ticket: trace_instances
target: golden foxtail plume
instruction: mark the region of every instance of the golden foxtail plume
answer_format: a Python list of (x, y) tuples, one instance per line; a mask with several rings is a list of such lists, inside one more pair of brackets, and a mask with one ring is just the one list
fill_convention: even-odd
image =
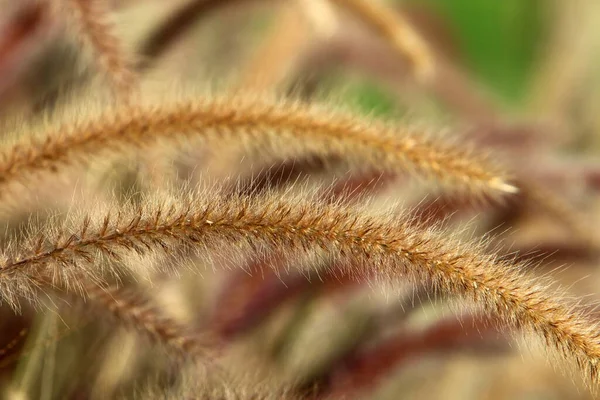
[[(567, 360), (571, 360), (595, 382), (598, 377), (597, 363), (600, 358), (600, 344), (596, 326), (559, 294), (549, 291), (541, 282), (522, 273), (519, 267), (485, 254), (479, 245), (456, 242), (442, 232), (430, 229), (421, 230), (406, 222), (393, 220), (389, 217), (366, 215), (364, 209), (336, 204), (321, 205), (301, 197), (287, 198), (270, 194), (252, 199), (232, 196), (226, 198), (215, 196), (214, 189), (209, 197), (205, 194), (176, 199), (169, 204), (140, 206), (109, 214), (99, 221), (88, 219), (64, 241), (49, 247), (42, 246), (4, 258), (0, 272), (4, 288), (3, 297), (10, 296), (10, 285), (23, 285), (24, 276), (67, 269), (86, 263), (93, 263), (99, 253), (111, 259), (119, 258), (124, 252), (155, 250), (172, 252), (183, 243), (203, 250), (229, 243), (239, 249), (277, 248), (287, 250), (291, 255), (313, 250), (325, 251), (329, 256), (343, 260), (350, 259), (353, 263), (334, 263), (340, 268), (351, 268), (342, 272), (361, 280), (373, 278), (389, 281), (410, 280), (430, 283), (439, 293), (455, 295), (474, 302), (512, 327), (533, 331)], [(24, 274), (18, 279), (14, 276), (17, 272)]]
[(185, 139), (200, 138), (218, 147), (230, 141), (266, 155), (280, 157), (301, 155), (307, 153), (335, 158), (359, 168), (369, 167), (398, 173), (413, 172), (440, 182), (460, 186), (470, 191), (474, 197), (517, 192), (516, 187), (510, 184), (507, 176), (474, 152), (450, 145), (438, 140), (428, 140), (421, 130), (375, 122), (328, 111), (318, 107), (297, 102), (271, 101), (241, 97), (207, 100), (195, 100), (159, 105), (143, 105), (121, 109), (111, 109), (93, 117), (84, 117), (78, 121), (49, 128), (44, 136), (38, 139), (27, 138), (0, 154), (0, 183), (5, 185), (13, 181), (25, 180), (32, 175), (52, 172), (70, 165), (87, 163), (90, 157), (131, 152), (147, 146), (156, 141), (166, 144)]

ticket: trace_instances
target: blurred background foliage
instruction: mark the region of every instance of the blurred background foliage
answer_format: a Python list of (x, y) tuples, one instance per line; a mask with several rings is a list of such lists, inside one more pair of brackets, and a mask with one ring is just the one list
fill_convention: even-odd
[(543, 42), (542, 38), (548, 33), (544, 18), (550, 2), (542, 0), (513, 0), (491, 1), (463, 0), (411, 0), (407, 2), (417, 7), (429, 7), (442, 16), (452, 33), (469, 71), (488, 86), (504, 100), (511, 103), (523, 100), (540, 54), (540, 46)]

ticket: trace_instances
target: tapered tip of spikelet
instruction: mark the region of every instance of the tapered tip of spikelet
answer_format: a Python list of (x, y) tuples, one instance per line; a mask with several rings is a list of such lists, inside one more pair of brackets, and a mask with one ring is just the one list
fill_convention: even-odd
[(492, 188), (500, 191), (506, 193), (515, 194), (520, 192), (518, 191), (520, 191), (518, 187), (507, 182), (499, 178), (495, 178), (491, 180), (490, 179), (489, 186)]

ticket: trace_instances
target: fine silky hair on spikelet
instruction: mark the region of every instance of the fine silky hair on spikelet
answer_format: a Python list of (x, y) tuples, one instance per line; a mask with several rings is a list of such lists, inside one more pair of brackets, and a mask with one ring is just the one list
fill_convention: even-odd
[(416, 78), (423, 82), (428, 82), (434, 77), (435, 71), (435, 59), (425, 40), (420, 36), (406, 19), (397, 10), (389, 8), (380, 1), (364, 0), (330, 0), (340, 7), (349, 11), (391, 44), (400, 54), (407, 57), (413, 68), (414, 74)]
[(164, 145), (192, 139), (201, 139), (221, 150), (224, 144), (239, 145), (246, 149), (259, 153), (262, 159), (266, 156), (282, 158), (308, 154), (334, 158), (356, 168), (373, 168), (400, 174), (413, 172), (439, 182), (462, 187), (476, 197), (517, 192), (506, 175), (474, 152), (423, 137), (423, 131), (413, 131), (408, 127), (363, 120), (299, 102), (275, 101), (244, 96), (163, 102), (159, 105), (144, 104), (123, 108), (106, 108), (97, 114), (75, 115), (72, 122), (48, 126), (43, 135), (36, 137), (28, 136), (0, 154), (0, 185), (27, 180), (31, 175), (47, 173), (86, 163), (94, 156), (129, 153), (138, 150), (158, 141)]
[(600, 354), (599, 336), (596, 326), (559, 293), (550, 292), (540, 280), (534, 280), (521, 272), (522, 266), (509, 264), (492, 255), (486, 255), (480, 245), (457, 242), (442, 231), (419, 229), (394, 216), (372, 215), (358, 205), (321, 204), (298, 195), (270, 193), (252, 198), (220, 195), (216, 189), (192, 194), (170, 203), (147, 200), (140, 205), (113, 211), (97, 221), (85, 220), (74, 231), (63, 234), (67, 239), (47, 247), (22, 252), (18, 257), (4, 257), (0, 271), (0, 278), (2, 282), (13, 273), (36, 274), (36, 267), (57, 268), (76, 268), (85, 263), (93, 263), (97, 254), (113, 259), (128, 251), (141, 251), (152, 248), (171, 253), (182, 245), (203, 252), (210, 248), (223, 249), (223, 244), (230, 246), (232, 252), (270, 247), (288, 252), (290, 258), (311, 248), (343, 261), (331, 264), (360, 280), (375, 278), (394, 281), (428, 282), (439, 294), (456, 296), (472, 301), (511, 327), (533, 331), (567, 360), (571, 360), (596, 383), (598, 374), (597, 365)]
[(108, 21), (107, 5), (105, 0), (55, 0), (67, 2), (75, 15), (83, 41), (90, 46), (95, 54), (97, 62), (113, 84), (115, 93), (123, 100), (128, 101), (137, 83), (137, 78), (133, 68), (133, 63), (124, 52), (118, 38), (113, 34), (111, 25)]
[(70, 212), (67, 216), (58, 214), (48, 216), (42, 230), (33, 225), (19, 237), (11, 239), (2, 251), (0, 257), (0, 273), (3, 277), (0, 281), (2, 291), (1, 298), (13, 307), (18, 306), (18, 298), (23, 297), (35, 306), (39, 306), (38, 290), (55, 289), (63, 289), (69, 292), (83, 294), (85, 290), (84, 282), (79, 278), (83, 275), (92, 283), (102, 283), (109, 277), (118, 277), (122, 274), (119, 262), (121, 255), (117, 252), (111, 252), (109, 261), (100, 253), (78, 252), (78, 261), (67, 260), (63, 253), (77, 237), (72, 225), (77, 224), (84, 234), (88, 230), (84, 225), (101, 220), (104, 224), (104, 216), (117, 207), (115, 202), (94, 202), (90, 209), (87, 204)]

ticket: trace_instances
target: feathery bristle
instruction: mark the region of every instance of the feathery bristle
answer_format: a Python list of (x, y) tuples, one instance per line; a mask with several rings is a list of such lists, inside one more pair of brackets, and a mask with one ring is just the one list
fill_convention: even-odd
[(325, 157), (333, 156), (357, 169), (367, 167), (399, 173), (414, 172), (438, 182), (461, 187), (471, 192), (476, 197), (501, 193), (512, 193), (517, 189), (508, 183), (508, 177), (473, 152), (446, 144), (439, 140), (427, 140), (422, 131), (403, 126), (388, 125), (324, 110), (314, 106), (282, 101), (273, 102), (243, 97), (233, 97), (210, 100), (194, 100), (157, 106), (149, 105), (106, 111), (98, 116), (50, 129), (46, 136), (37, 140), (26, 139), (0, 155), (0, 183), (6, 184), (13, 180), (23, 180), (34, 174), (50, 173), (66, 165), (85, 164), (91, 156), (125, 153), (147, 146), (158, 140), (164, 145), (178, 140), (198, 138), (205, 140), (217, 148), (230, 140), (245, 147), (273, 157), (296, 156), (308, 153)]
[(595, 382), (598, 377), (597, 363), (600, 358), (599, 335), (595, 326), (558, 294), (550, 292), (536, 279), (529, 278), (515, 267), (483, 253), (479, 246), (459, 243), (434, 230), (422, 231), (405, 222), (392, 222), (389, 217), (365, 215), (363, 209), (333, 204), (323, 205), (300, 198), (286, 199), (269, 195), (253, 199), (232, 196), (216, 200), (212, 190), (212, 199), (195, 195), (187, 199), (178, 199), (165, 206), (120, 210), (117, 217), (109, 214), (99, 221), (85, 220), (82, 226), (65, 241), (43, 250), (33, 249), (3, 261), (0, 276), (0, 281), (17, 272), (28, 274), (42, 267), (51, 270), (71, 268), (82, 263), (93, 263), (99, 252), (113, 259), (123, 252), (153, 249), (172, 252), (178, 244), (185, 243), (202, 249), (224, 243), (237, 244), (237, 248), (257, 249), (264, 246), (286, 249), (292, 254), (310, 249), (319, 249), (343, 260), (351, 259), (353, 263), (336, 263), (337, 267), (352, 266), (346, 273), (360, 280), (371, 278), (393, 280), (410, 278), (419, 282), (428, 282), (441, 293), (456, 295), (475, 302), (510, 326), (533, 331), (567, 359), (571, 360)]

